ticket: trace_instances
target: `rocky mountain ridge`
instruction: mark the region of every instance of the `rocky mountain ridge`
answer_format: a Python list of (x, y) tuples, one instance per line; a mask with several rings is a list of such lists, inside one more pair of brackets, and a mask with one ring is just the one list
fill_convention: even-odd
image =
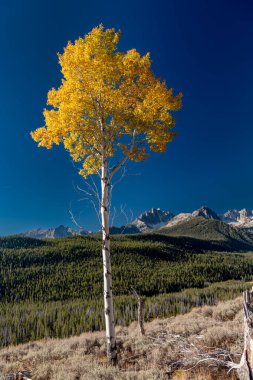
[(164, 211), (159, 208), (150, 208), (152, 209), (143, 213), (137, 218), (132, 222), (129, 225), (134, 226), (139, 229), (140, 232), (143, 232), (149, 229), (157, 229), (162, 227), (168, 223), (174, 216), (174, 214), (169, 211), (168, 212)]
[(77, 231), (69, 227), (66, 227), (62, 225), (61, 225), (57, 227), (45, 228), (39, 228), (28, 231), (20, 234), (20, 236), (40, 239), (45, 238), (60, 238), (74, 236), (79, 235), (86, 236), (91, 234), (91, 231), (86, 231), (88, 230), (81, 229)]
[(253, 210), (243, 209), (241, 210), (230, 210), (220, 216), (220, 219), (224, 222), (230, 224), (235, 227), (240, 228), (253, 229)]
[[(175, 215), (169, 211), (165, 211), (159, 208), (152, 208), (148, 211), (145, 211), (130, 223), (124, 226), (119, 227), (111, 226), (111, 233), (141, 233), (153, 230), (158, 230), (165, 227), (169, 228), (193, 219), (196, 218), (201, 217), (208, 220), (217, 220), (236, 228), (242, 229), (252, 234), (253, 232), (253, 210), (241, 209), (243, 210), (229, 210), (223, 214), (219, 215), (213, 210), (206, 206), (203, 206), (191, 213), (180, 213)], [(92, 232), (84, 229), (77, 230), (62, 225), (46, 229), (40, 228), (34, 229), (20, 234), (20, 236), (39, 238), (57, 238), (80, 235), (86, 236), (92, 234)]]

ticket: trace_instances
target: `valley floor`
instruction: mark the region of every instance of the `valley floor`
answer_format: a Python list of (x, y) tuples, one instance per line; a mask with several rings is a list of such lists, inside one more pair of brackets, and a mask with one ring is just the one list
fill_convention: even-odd
[(199, 362), (206, 352), (217, 354), (219, 348), (229, 351), (234, 362), (239, 362), (243, 347), (242, 298), (240, 297), (230, 301), (221, 302), (216, 306), (206, 306), (194, 309), (189, 313), (166, 319), (158, 319), (145, 324), (146, 335), (142, 338), (138, 334), (137, 324), (133, 323), (128, 327), (118, 327), (119, 368), (106, 367), (106, 353), (103, 332), (85, 333), (77, 337), (62, 339), (47, 339), (2, 349), (0, 353), (0, 380), (4, 379), (6, 374), (14, 370), (31, 369), (33, 380), (92, 380), (96, 379), (113, 380), (154, 380), (158, 379), (187, 380), (216, 380), (237, 379), (235, 373), (211, 361), (205, 361)]

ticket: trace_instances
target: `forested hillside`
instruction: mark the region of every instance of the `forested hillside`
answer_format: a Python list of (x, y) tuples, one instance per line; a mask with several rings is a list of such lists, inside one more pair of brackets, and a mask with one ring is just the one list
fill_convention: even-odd
[(247, 233), (246, 231), (235, 228), (219, 220), (211, 219), (206, 219), (202, 217), (195, 217), (194, 219), (190, 219), (176, 225), (168, 227), (161, 228), (160, 231), (161, 233), (176, 237), (184, 237), (197, 239), (197, 246), (200, 246), (200, 240), (202, 243), (202, 247), (204, 243), (209, 245), (209, 250), (211, 246), (212, 247), (219, 250), (250, 250), (252, 249), (253, 242), (251, 234)]
[[(21, 342), (46, 336), (66, 336), (103, 328), (102, 275), (101, 242), (98, 237), (80, 237), (46, 241), (19, 237), (0, 238), (0, 341), (2, 345)], [(136, 301), (132, 295), (131, 286), (135, 287), (139, 294), (146, 297), (145, 319), (149, 320), (156, 317), (164, 317), (187, 311), (193, 306), (198, 306), (206, 303), (212, 304), (218, 299), (227, 299), (239, 294), (246, 285), (244, 281), (251, 280), (253, 269), (253, 255), (249, 253), (207, 251), (207, 246), (202, 247), (202, 243), (194, 239), (179, 238), (156, 234), (145, 234), (143, 235), (115, 236), (112, 240), (112, 267), (116, 312), (116, 323), (125, 325), (136, 318)], [(231, 280), (242, 281), (237, 284)], [(220, 283), (230, 280), (227, 284)]]

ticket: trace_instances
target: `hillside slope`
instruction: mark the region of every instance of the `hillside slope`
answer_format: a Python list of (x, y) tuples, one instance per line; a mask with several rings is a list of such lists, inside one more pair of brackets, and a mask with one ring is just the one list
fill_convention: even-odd
[[(81, 237), (41, 240), (17, 237), (0, 239), (0, 306), (1, 310), (0, 329), (0, 346), (38, 339), (45, 336), (56, 337), (63, 337), (84, 332), (104, 329), (103, 305), (101, 241), (98, 237)], [(112, 255), (113, 290), (114, 294), (116, 323), (126, 325), (136, 318), (136, 301), (132, 294), (131, 287), (134, 286), (141, 295), (146, 297), (149, 307), (146, 311), (146, 319), (169, 316), (188, 310), (193, 306), (211, 303), (238, 293), (240, 286), (232, 287), (225, 285), (218, 291), (214, 283), (231, 280), (251, 280), (253, 271), (253, 254), (233, 252), (223, 253), (218, 245), (220, 252), (212, 250), (208, 241), (154, 234), (142, 234), (138, 235), (122, 235), (113, 237), (111, 241)], [(189, 292), (182, 302), (182, 289), (188, 289)]]
[(203, 354), (212, 351), (214, 347), (226, 350), (231, 354), (229, 360), (239, 362), (243, 347), (242, 299), (240, 297), (234, 300), (220, 303), (216, 306), (206, 306), (192, 310), (190, 313), (167, 319), (157, 319), (150, 323), (145, 324), (146, 335), (142, 338), (138, 334), (137, 326), (135, 322), (128, 327), (117, 327), (119, 358), (119, 367), (106, 367), (106, 352), (104, 332), (88, 333), (66, 339), (54, 339), (32, 342), (27, 344), (0, 350), (0, 356), (1, 380), (5, 379), (5, 375), (14, 370), (30, 369), (32, 373), (32, 378), (37, 379), (57, 380), (61, 379), (96, 380), (102, 379), (113, 380), (160, 380), (168, 378), (174, 380), (237, 380), (236, 374), (221, 365), (218, 366), (215, 362), (203, 361), (196, 366), (198, 360), (203, 359)]
[(239, 250), (252, 250), (253, 241), (250, 235), (243, 231), (235, 228), (218, 220), (212, 219), (206, 219), (202, 217), (196, 217), (196, 218), (188, 220), (174, 226), (161, 228), (159, 231), (160, 232), (170, 236), (179, 237), (184, 237), (193, 238), (202, 241), (206, 241), (211, 243), (215, 242), (224, 249)]

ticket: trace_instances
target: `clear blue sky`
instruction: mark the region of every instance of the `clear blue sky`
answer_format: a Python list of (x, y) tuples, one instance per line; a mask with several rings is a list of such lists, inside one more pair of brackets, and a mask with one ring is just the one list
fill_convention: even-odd
[[(168, 147), (167, 154), (151, 156), (148, 161), (134, 166), (132, 172), (141, 174), (126, 178), (114, 192), (114, 204), (117, 208), (122, 204), (136, 216), (143, 210), (158, 207), (174, 212), (191, 211), (204, 204), (220, 212), (233, 208), (253, 208), (253, 174), (252, 157), (253, 135), (253, 4), (251, 0), (159, 0), (97, 1), (73, 0), (69, 1), (59, 0), (2, 0), (0, 4), (0, 130), (0, 234), (10, 234), (37, 227), (55, 226), (61, 224), (72, 226), (68, 212), (70, 200), (76, 213), (82, 211), (81, 222), (85, 228), (94, 229), (99, 227), (96, 216), (88, 202), (78, 202), (79, 195), (74, 190), (73, 183), (83, 185), (66, 152), (61, 147), (49, 151), (42, 148), (38, 149), (28, 133), (43, 124), (42, 111), (45, 105), (47, 92), (52, 86), (58, 86), (61, 76), (56, 53), (62, 50), (68, 41), (82, 36), (101, 23), (106, 27), (114, 27), (122, 30), (120, 49), (125, 50), (135, 48), (142, 53), (149, 51), (153, 60), (153, 69), (156, 75), (166, 80), (169, 86), (184, 93), (182, 110), (176, 114), (178, 137)], [(125, 223), (122, 217), (117, 220), (118, 224)]]

